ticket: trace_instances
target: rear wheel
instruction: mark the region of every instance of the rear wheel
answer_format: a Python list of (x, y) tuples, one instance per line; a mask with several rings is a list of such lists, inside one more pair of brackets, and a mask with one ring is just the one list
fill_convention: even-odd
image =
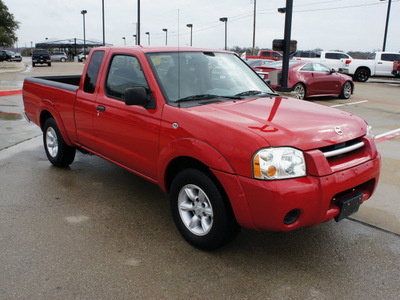
[(369, 79), (370, 75), (370, 71), (366, 68), (359, 68), (354, 75), (354, 80), (361, 82), (365, 82)]
[(49, 68), (51, 65), (51, 63), (48, 63)]
[(65, 58), (61, 58), (61, 62), (65, 62), (67, 60)]
[(171, 210), (173, 218), (178, 229), (184, 238), (191, 244), (199, 249), (208, 250), (212, 250), (221, 247), (233, 239), (238, 233), (240, 228), (237, 223), (229, 203), (224, 194), (209, 176), (202, 172), (196, 169), (186, 169), (177, 175), (172, 182), (170, 197)]
[(35, 63), (32, 63), (32, 67), (35, 67)]
[(306, 89), (304, 85), (305, 84), (299, 83), (298, 83), (294, 86), (293, 91), (295, 92), (297, 100), (298, 99), (305, 99), (306, 95)]
[(352, 86), (350, 82), (348, 81), (344, 83), (340, 96), (340, 98), (345, 99), (349, 99), (351, 96), (352, 90)]
[(47, 156), (49, 160), (54, 166), (61, 167), (66, 167), (70, 165), (73, 161), (75, 157), (76, 149), (73, 147), (67, 145), (63, 139), (62, 136), (54, 119), (50, 118), (45, 121), (43, 129), (43, 139), (45, 151)]

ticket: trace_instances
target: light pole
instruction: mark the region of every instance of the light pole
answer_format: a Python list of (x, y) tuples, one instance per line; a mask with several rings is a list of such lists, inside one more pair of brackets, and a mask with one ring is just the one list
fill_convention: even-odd
[(87, 10), (82, 10), (81, 13), (83, 16), (83, 31), (84, 39), (83, 56), (86, 61), (86, 41), (85, 24), (85, 15), (87, 14)]
[(284, 41), (283, 55), (282, 68), (282, 72), (281, 85), (277, 89), (278, 91), (285, 92), (290, 92), (292, 88), (288, 88), (289, 65), (290, 46), (291, 40), (291, 30), (292, 18), (293, 4), (293, 0), (286, 0), (286, 8), (278, 8), (278, 13), (285, 13), (285, 18)]
[(189, 29), (190, 27), (190, 46), (192, 46), (192, 34), (193, 24), (188, 24), (186, 25)]
[(140, 0), (137, 0), (137, 15), (138, 13), (137, 20), (137, 34), (136, 32), (137, 36), (137, 45), (140, 45)]
[(166, 40), (165, 44), (167, 47), (167, 35), (168, 29), (167, 28), (163, 28), (162, 31), (164, 31), (166, 34)]
[(255, 55), (255, 39), (256, 23), (256, 0), (252, 0), (254, 1), (254, 8), (253, 25), (253, 44), (252, 55)]
[(103, 35), (103, 46), (105, 46), (105, 17), (104, 4), (104, 0), (102, 0), (102, 19)]
[(127, 38), (123, 37), (122, 38), (124, 42), (124, 46), (126, 46), (126, 39)]
[(227, 23), (228, 19), (227, 17), (223, 17), (218, 20), (225, 23), (225, 50), (227, 50)]
[[(389, 20), (391, 4), (391, 0), (388, 0), (388, 4), (387, 13), (385, 29), (384, 38), (383, 44), (382, 51), (385, 52), (386, 45), (387, 35)], [(385, 0), (379, 0), (382, 1), (387, 1)]]
[(150, 32), (145, 32), (145, 33), (148, 37), (148, 45), (150, 45)]
[(134, 34), (132, 35), (135, 40), (135, 45), (137, 45), (137, 36), (138, 35)]

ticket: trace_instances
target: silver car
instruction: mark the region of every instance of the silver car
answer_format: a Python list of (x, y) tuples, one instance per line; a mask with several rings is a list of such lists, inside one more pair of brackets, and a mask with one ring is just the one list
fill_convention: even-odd
[(64, 62), (68, 60), (68, 57), (65, 52), (52, 52), (51, 54), (50, 52), (51, 60), (52, 61), (59, 61)]

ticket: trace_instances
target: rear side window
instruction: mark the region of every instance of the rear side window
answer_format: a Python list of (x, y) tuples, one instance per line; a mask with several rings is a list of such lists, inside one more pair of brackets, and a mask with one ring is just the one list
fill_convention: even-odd
[(376, 56), (376, 53), (371, 53), (368, 57), (367, 59), (370, 60), (374, 60)]
[(101, 66), (104, 55), (104, 51), (97, 51), (93, 53), (93, 54), (89, 64), (85, 78), (84, 85), (84, 89), (83, 87), (84, 92), (93, 94), (95, 90), (97, 80), (99, 71)]
[(382, 54), (381, 59), (384, 61), (396, 61), (400, 60), (400, 54)]
[(262, 55), (262, 57), (270, 57), (270, 52), (263, 52)]

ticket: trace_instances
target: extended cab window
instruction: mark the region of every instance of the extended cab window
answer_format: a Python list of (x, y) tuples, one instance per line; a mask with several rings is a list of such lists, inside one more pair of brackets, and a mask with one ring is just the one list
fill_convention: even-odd
[(400, 54), (382, 54), (381, 59), (384, 61), (396, 61), (400, 60)]
[(123, 100), (126, 89), (136, 87), (144, 87), (147, 91), (149, 87), (144, 74), (140, 64), (137, 58), (133, 56), (123, 55), (115, 55), (112, 60), (108, 73), (105, 90), (107, 95), (116, 98)]
[(371, 53), (368, 57), (367, 59), (370, 60), (374, 60), (376, 56), (376, 53)]
[(84, 85), (84, 89), (83, 87), (84, 92), (93, 94), (95, 90), (97, 80), (99, 71), (101, 66), (104, 55), (104, 51), (97, 51), (93, 53), (93, 54), (90, 61), (85, 78)]

